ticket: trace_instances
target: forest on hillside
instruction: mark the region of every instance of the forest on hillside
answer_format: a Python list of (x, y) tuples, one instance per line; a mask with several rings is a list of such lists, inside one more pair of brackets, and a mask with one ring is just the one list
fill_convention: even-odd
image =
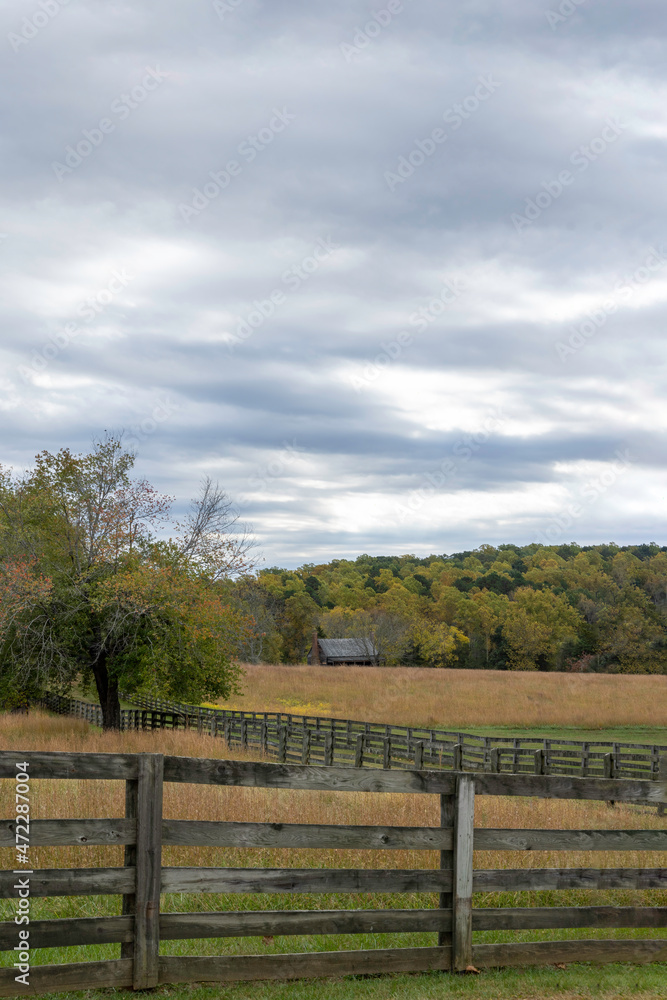
[(629, 546), (610, 544), (582, 546), (484, 545), (476, 550), (447, 555), (360, 556), (354, 560), (335, 559), (323, 565), (306, 564), (295, 570), (271, 568), (224, 583), (227, 600), (255, 623), (250, 635), (239, 644), (238, 655), (247, 662), (304, 662), (315, 628), (320, 637), (373, 636), (383, 663), (439, 667), (586, 672), (667, 673), (667, 547), (653, 543)]

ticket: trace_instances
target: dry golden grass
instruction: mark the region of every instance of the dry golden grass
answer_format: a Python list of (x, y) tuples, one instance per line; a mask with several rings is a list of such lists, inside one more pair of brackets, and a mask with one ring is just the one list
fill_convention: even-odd
[(587, 729), (623, 727), (665, 727), (667, 718), (667, 676), (507, 672), (503, 671), (447, 670), (419, 668), (327, 667), (271, 665), (245, 665), (244, 694), (221, 703), (225, 708), (320, 715), (407, 725), (439, 727), (447, 729), (500, 726), (525, 727), (573, 727)]

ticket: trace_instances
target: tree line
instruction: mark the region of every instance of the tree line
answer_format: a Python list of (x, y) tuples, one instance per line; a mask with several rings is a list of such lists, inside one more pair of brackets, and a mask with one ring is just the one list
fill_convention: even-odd
[(628, 546), (609, 544), (582, 546), (573, 543), (555, 546), (482, 545), (476, 550), (446, 555), (359, 556), (356, 560), (335, 559), (325, 564), (307, 564), (293, 571), (274, 567), (228, 584), (230, 600), (254, 622), (252, 636), (243, 643), (242, 655), (247, 661), (303, 662), (315, 628), (321, 637), (373, 636), (384, 663), (486, 669), (667, 673), (667, 548), (654, 543)]

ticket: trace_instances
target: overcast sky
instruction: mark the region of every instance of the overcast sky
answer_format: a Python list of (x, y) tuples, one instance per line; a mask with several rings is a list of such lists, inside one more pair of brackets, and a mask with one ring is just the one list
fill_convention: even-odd
[(372, 0), (181, 0), (70, 0), (7, 0), (2, 9), (0, 95), (3, 113), (0, 263), (2, 303), (0, 463), (23, 469), (41, 449), (88, 451), (94, 435), (123, 428), (137, 453), (136, 471), (184, 503), (207, 472), (228, 489), (257, 533), (266, 563), (290, 566), (365, 553), (440, 553), (505, 542), (665, 541), (665, 320), (667, 316), (667, 102), (664, 0)]

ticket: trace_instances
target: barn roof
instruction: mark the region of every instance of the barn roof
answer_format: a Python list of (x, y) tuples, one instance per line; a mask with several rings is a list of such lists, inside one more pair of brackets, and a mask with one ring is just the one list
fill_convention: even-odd
[(371, 638), (344, 638), (342, 639), (319, 639), (319, 646), (322, 654), (325, 658), (342, 659), (369, 659), (377, 656), (377, 651)]

